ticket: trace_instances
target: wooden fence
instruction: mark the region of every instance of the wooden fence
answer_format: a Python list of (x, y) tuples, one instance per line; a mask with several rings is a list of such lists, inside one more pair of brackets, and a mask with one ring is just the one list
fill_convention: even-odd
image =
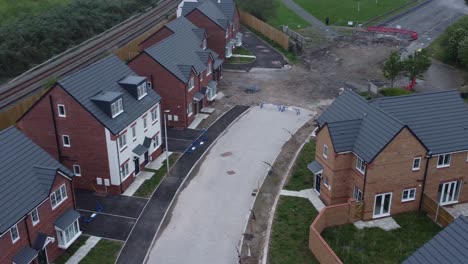
[(445, 208), (441, 206), (434, 200), (425, 194), (423, 195), (422, 208), (436, 223), (437, 223), (444, 227), (453, 222), (454, 218)]
[(286, 34), (262, 21), (250, 14), (240, 10), (240, 16), (241, 22), (259, 32), (263, 35), (276, 43), (288, 51), (289, 45), (289, 38)]
[(363, 202), (356, 202), (351, 198), (347, 203), (325, 207), (320, 212), (310, 227), (309, 240), (309, 248), (320, 263), (331, 264), (337, 263), (341, 264), (343, 263), (320, 234), (325, 229), (329, 227), (351, 223), (362, 219)]
[(41, 89), (36, 92), (7, 108), (0, 111), (0, 130), (4, 129), (15, 124), (18, 119), (46, 92), (47, 92), (47, 89)]

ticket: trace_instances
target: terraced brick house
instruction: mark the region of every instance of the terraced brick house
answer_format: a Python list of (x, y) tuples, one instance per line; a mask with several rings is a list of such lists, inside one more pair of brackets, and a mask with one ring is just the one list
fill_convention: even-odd
[(119, 194), (123, 193), (149, 162), (153, 160), (162, 152), (161, 147), (160, 96), (152, 90), (146, 77), (139, 76), (116, 56), (112, 55), (60, 80), (34, 105), (17, 121), (17, 126), (37, 144), (75, 173), (74, 187), (98, 192)]
[(167, 123), (169, 127), (184, 128), (188, 127), (202, 109), (210, 104), (217, 97), (217, 82), (221, 77), (222, 66), (223, 60), (213, 51), (206, 46), (206, 31), (197, 27), (184, 17), (181, 17), (172, 21), (159, 31), (148, 38), (139, 45), (144, 50), (127, 64), (140, 75), (146, 77), (151, 81), (153, 89), (162, 96), (162, 111), (167, 111)]
[(180, 15), (185, 17), (198, 27), (206, 30), (208, 38), (208, 46), (216, 52), (223, 59), (231, 57), (234, 49), (242, 44), (243, 35), (240, 31), (240, 15), (234, 0), (208, 0), (195, 2), (189, 1), (183, 1), (181, 8)]
[(468, 109), (457, 91), (438, 92), (395, 97), (388, 97), (370, 101), (366, 101), (350, 90), (346, 90), (317, 118), (316, 159), (308, 166), (313, 174), (313, 187), (327, 206), (346, 202), (350, 198), (364, 202), (364, 219), (379, 218), (419, 209), (423, 193), (444, 206), (468, 201), (468, 190), (466, 186), (468, 174)]
[(74, 210), (74, 198), (71, 181), (74, 177), (73, 173), (28, 138), (15, 127), (10, 127), (0, 132), (0, 163), (2, 167), (0, 178), (0, 263), (26, 264), (31, 263), (52, 263), (59, 256), (80, 236), (79, 213)]

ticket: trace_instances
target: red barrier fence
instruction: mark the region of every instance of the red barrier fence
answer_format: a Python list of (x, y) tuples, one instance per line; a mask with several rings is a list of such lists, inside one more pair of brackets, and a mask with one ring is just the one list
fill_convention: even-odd
[(413, 40), (417, 40), (418, 38), (418, 34), (417, 32), (403, 29), (393, 28), (383, 27), (375, 26), (371, 26), (367, 28), (367, 31), (372, 32), (391, 33), (401, 34), (405, 35), (409, 35)]

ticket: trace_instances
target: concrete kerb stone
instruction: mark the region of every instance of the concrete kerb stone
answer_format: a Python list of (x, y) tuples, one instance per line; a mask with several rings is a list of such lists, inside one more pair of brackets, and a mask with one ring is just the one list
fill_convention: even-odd
[[(275, 214), (281, 191), (283, 188), (288, 178), (288, 175), (290, 175), (292, 167), (293, 167), (298, 156), (302, 150), (305, 144), (309, 142), (309, 140), (305, 140), (300, 147), (296, 152), (288, 167), (287, 173), (286, 174), (283, 178), (280, 184), (280, 191), (276, 196), (271, 210), (267, 228), (265, 240), (265, 244), (263, 250), (261, 263), (263, 264), (267, 264), (269, 247), (271, 233), (274, 216)], [(315, 114), (312, 118), (313, 118), (317, 115)], [(312, 137), (312, 133), (311, 135), (308, 137)]]
[[(166, 211), (165, 212), (163, 217), (156, 231), (151, 244), (145, 256), (143, 263), (145, 263), (148, 261), (149, 253), (153, 247), (162, 225), (163, 224), (168, 212), (172, 210), (173, 202), (177, 197), (184, 184), (189, 177), (192, 172), (197, 166), (198, 164), (205, 156), (216, 143), (220, 137), (224, 135), (229, 128), (248, 112), (249, 112), (252, 107), (248, 107), (250, 108), (237, 117), (225, 128), (223, 132), (219, 134), (216, 138), (195, 163), (190, 170), (179, 186)], [(217, 118), (210, 126), (207, 130), (228, 112), (236, 106), (233, 106), (222, 115)], [(142, 211), (143, 213), (144, 207)], [(119, 254), (120, 256), (120, 251)]]

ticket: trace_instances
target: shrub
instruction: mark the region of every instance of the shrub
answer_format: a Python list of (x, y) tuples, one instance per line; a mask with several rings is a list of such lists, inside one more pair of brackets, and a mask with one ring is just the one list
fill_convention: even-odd
[(393, 96), (408, 95), (413, 93), (402, 88), (384, 88), (380, 90), (380, 93), (384, 96)]

